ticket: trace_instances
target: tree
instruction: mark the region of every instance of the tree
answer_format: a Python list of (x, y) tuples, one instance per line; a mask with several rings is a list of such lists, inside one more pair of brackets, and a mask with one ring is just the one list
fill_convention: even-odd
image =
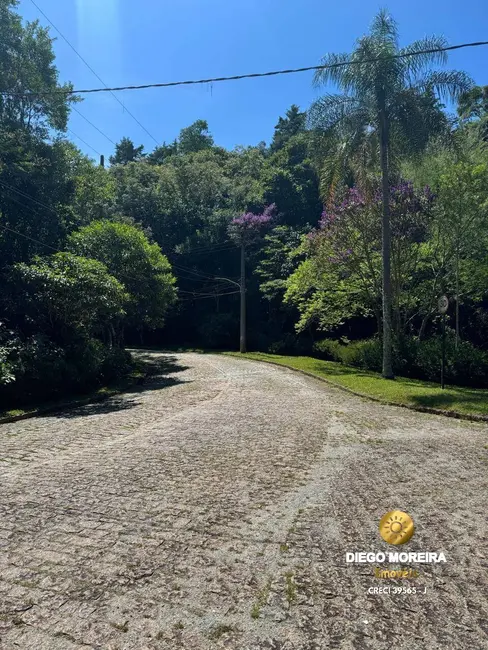
[(109, 328), (124, 315), (124, 305), (129, 300), (122, 284), (109, 274), (106, 266), (98, 261), (77, 256), (71, 253), (63, 252), (47, 257), (36, 257), (31, 264), (19, 263), (13, 266), (8, 277), (9, 297), (7, 301), (9, 315), (18, 322), (22, 322), (23, 332), (43, 332), (59, 343), (69, 343), (75, 333), (88, 337)]
[(419, 108), (426, 93), (456, 99), (471, 88), (472, 80), (463, 72), (431, 70), (431, 66), (446, 63), (448, 55), (442, 51), (425, 54), (414, 54), (426, 50), (439, 50), (447, 45), (445, 38), (436, 36), (419, 40), (401, 49), (398, 44), (398, 30), (396, 24), (386, 11), (381, 10), (374, 19), (369, 34), (359, 39), (352, 54), (332, 54), (324, 57), (321, 64), (336, 66), (319, 70), (315, 73), (315, 82), (318, 86), (329, 81), (336, 83), (344, 94), (324, 96), (313, 104), (310, 113), (311, 124), (328, 132), (333, 132), (339, 140), (347, 143), (343, 151), (348, 156), (363, 154), (377, 147), (379, 152), (382, 186), (382, 286), (383, 308), (383, 377), (393, 378), (392, 361), (392, 323), (391, 240), (389, 204), (391, 163), (401, 144), (412, 141), (417, 130), (424, 132), (427, 127), (423, 112)]
[(169, 144), (164, 143), (154, 149), (152, 153), (147, 156), (147, 160), (150, 164), (159, 165), (163, 164), (169, 157), (177, 154), (178, 150), (178, 144), (176, 139), (173, 143)]
[(483, 141), (488, 142), (488, 86), (476, 86), (460, 96), (457, 111), (463, 123), (475, 126)]
[(272, 142), (270, 146), (270, 151), (273, 153), (282, 148), (291, 138), (299, 133), (304, 132), (306, 127), (306, 112), (300, 112), (299, 107), (294, 104), (287, 110), (285, 118), (280, 117), (277, 124), (276, 124)]
[[(380, 218), (382, 211), (382, 195), (378, 187), (370, 196), (356, 188), (352, 188), (336, 199), (336, 203), (324, 211), (318, 228), (305, 238), (302, 248), (307, 256), (287, 282), (286, 300), (297, 306), (301, 314), (299, 330), (315, 322), (322, 329), (332, 329), (342, 324), (345, 319), (358, 315), (367, 316), (375, 314), (379, 331), (381, 326), (381, 235)], [(393, 319), (396, 334), (401, 335), (418, 312), (418, 297), (416, 273), (431, 218), (433, 196), (428, 187), (423, 192), (416, 192), (411, 183), (402, 182), (391, 188), (389, 203), (393, 241), (392, 249)]]
[(178, 152), (182, 154), (193, 153), (211, 148), (214, 143), (213, 139), (208, 130), (208, 124), (206, 120), (196, 120), (193, 124), (181, 130), (178, 140)]
[(322, 203), (320, 199), (318, 177), (308, 154), (309, 148), (308, 133), (298, 133), (287, 140), (277, 152), (268, 157), (261, 181), (264, 186), (264, 198), (266, 203), (275, 203), (280, 214), (282, 223), (299, 228), (316, 223), (320, 216), (322, 209)]
[(68, 92), (74, 87), (68, 83), (60, 85), (58, 81), (58, 72), (54, 64), (53, 39), (49, 38), (49, 29), (40, 27), (38, 21), (22, 24), (22, 19), (14, 10), (18, 5), (18, 0), (0, 0), (0, 86), (3, 91), (10, 91), (14, 94), (0, 96), (0, 121), (2, 130), (10, 131), (19, 128), (45, 138), (51, 129), (65, 131), (69, 112), (69, 104), (79, 100)]
[[(474, 289), (478, 283), (472, 281), (478, 274), (475, 269), (486, 267), (486, 262), (480, 264), (480, 260), (486, 259), (488, 236), (487, 218), (488, 214), (488, 166), (484, 164), (471, 164), (461, 162), (446, 169), (439, 179), (438, 198), (439, 207), (438, 212), (439, 225), (444, 241), (448, 244), (449, 266), (454, 279), (456, 348), (458, 346), (460, 337), (459, 308), (463, 293), (461, 282), (462, 268), (466, 262), (471, 269), (471, 280), (466, 278), (466, 288), (470, 285)], [(477, 264), (468, 263), (478, 259)]]
[(145, 155), (143, 152), (144, 148), (143, 144), (136, 148), (131, 138), (123, 137), (121, 141), (116, 144), (115, 153), (112, 157), (111, 155), (109, 159), (111, 165), (124, 165), (130, 162), (135, 162), (141, 160)]
[(158, 245), (150, 242), (141, 230), (132, 225), (122, 223), (105, 221), (95, 221), (72, 234), (70, 238), (70, 246), (75, 253), (101, 261), (106, 265), (110, 273), (123, 284), (129, 296), (126, 309), (128, 325), (133, 327), (142, 333), (144, 327), (153, 328), (162, 326), (169, 307), (176, 301), (175, 279), (171, 272), (171, 268), (167, 258), (162, 254)]

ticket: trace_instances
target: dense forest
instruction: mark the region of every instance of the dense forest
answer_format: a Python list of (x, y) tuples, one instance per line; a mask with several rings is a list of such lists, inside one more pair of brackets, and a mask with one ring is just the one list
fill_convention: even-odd
[(358, 63), (319, 69), (313, 82), (319, 87), (332, 81), (337, 93), (325, 93), (310, 107), (291, 106), (277, 121), (271, 142), (226, 150), (215, 143), (204, 118), (182, 129), (177, 139), (149, 151), (123, 136), (105, 168), (85, 155), (65, 136), (70, 110), (81, 99), (70, 92), (73, 86), (59, 83), (49, 32), (37, 23), (23, 23), (12, 0), (0, 0), (0, 399), (4, 408), (104, 385), (130, 372), (132, 361), (124, 346), (148, 345), (238, 349), (239, 342), (241, 250), (245, 258), (248, 348), (256, 350), (316, 355), (380, 371), (382, 367), (381, 339), (384, 329), (382, 270), (382, 222), (386, 209), (391, 231), (391, 327), (394, 371), (398, 374), (436, 380), (439, 374), (440, 322), (436, 301), (444, 293), (451, 300), (447, 316), (448, 382), (479, 386), (488, 386), (488, 87), (476, 87), (467, 74), (447, 68), (446, 39), (431, 37), (400, 49), (396, 24), (385, 12), (380, 13), (352, 53), (325, 56), (323, 64)]

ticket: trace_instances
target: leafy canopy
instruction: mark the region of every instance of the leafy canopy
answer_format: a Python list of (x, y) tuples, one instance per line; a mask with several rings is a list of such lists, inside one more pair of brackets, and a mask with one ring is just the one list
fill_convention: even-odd
[(104, 263), (112, 274), (123, 284), (129, 295), (129, 301), (126, 309), (128, 324), (140, 328), (144, 325), (151, 328), (161, 327), (168, 309), (176, 298), (175, 279), (171, 272), (170, 264), (156, 243), (151, 243), (143, 232), (138, 228), (129, 224), (107, 221), (94, 221), (71, 235), (69, 244), (73, 251), (80, 255), (96, 259)]

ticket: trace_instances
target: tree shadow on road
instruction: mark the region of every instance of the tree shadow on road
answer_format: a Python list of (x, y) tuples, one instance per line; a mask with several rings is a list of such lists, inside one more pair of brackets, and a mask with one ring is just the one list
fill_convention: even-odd
[(131, 409), (141, 404), (141, 400), (137, 399), (136, 395), (148, 391), (159, 390), (192, 381), (187, 379), (183, 380), (173, 376), (190, 368), (179, 363), (175, 356), (161, 356), (157, 357), (149, 353), (139, 352), (135, 356), (139, 376), (135, 379), (113, 387), (117, 394), (113, 395), (96, 394), (86, 398), (88, 403), (79, 405), (75, 404), (60, 406), (59, 410), (54, 411), (44, 414), (45, 417), (51, 417), (69, 419), (85, 416), (104, 414)]

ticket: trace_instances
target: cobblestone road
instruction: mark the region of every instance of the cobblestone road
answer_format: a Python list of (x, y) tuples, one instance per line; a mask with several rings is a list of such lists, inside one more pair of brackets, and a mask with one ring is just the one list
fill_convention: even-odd
[[(248, 650), (399, 649), (488, 649), (488, 563), (487, 559), (488, 427), (367, 402), (308, 378), (273, 366), (216, 355), (146, 353), (163, 366), (163, 376), (133, 392), (107, 402), (0, 426), (0, 647), (40, 650), (195, 649), (227, 648)], [(345, 565), (345, 551), (388, 550), (378, 534), (379, 517), (395, 507), (409, 512), (418, 527), (407, 551), (443, 551), (447, 557), (446, 565), (421, 565), (417, 580), (380, 581), (373, 576), (374, 565)], [(415, 586), (426, 594), (368, 595), (369, 586)]]

